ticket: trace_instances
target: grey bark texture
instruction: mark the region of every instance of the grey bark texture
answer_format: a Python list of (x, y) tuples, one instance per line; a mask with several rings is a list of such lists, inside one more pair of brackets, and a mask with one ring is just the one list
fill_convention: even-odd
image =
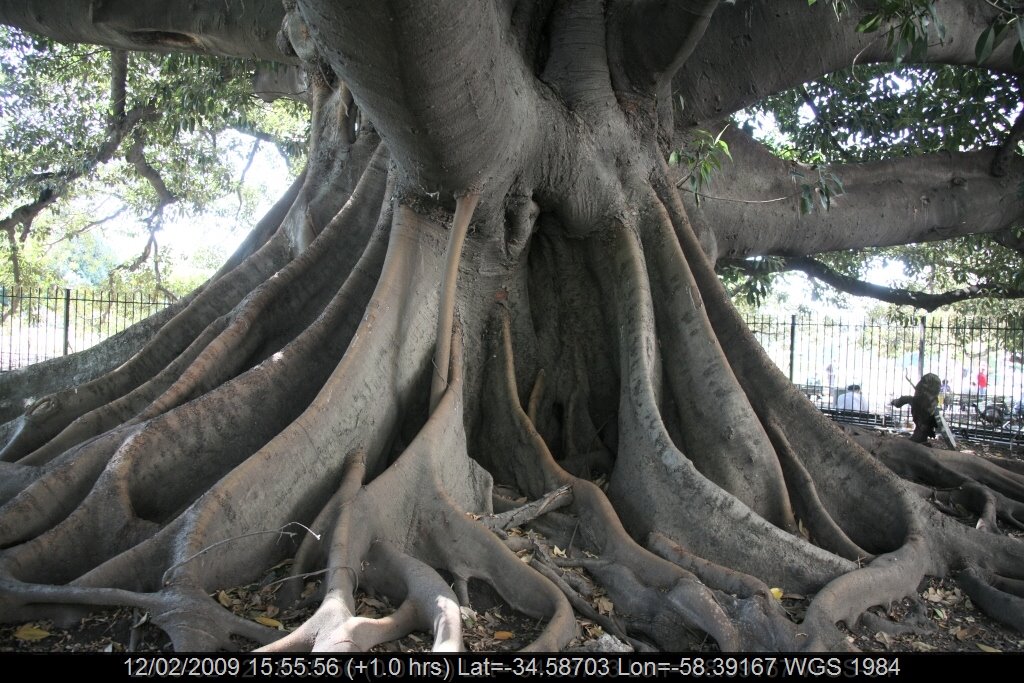
[[(9, 426), (0, 459), (0, 616), (12, 621), (76, 614), (82, 606), (130, 605), (147, 611), (183, 650), (230, 648), (239, 635), (273, 650), (364, 650), (415, 631), (428, 631), (436, 651), (463, 648), (461, 609), (479, 598), (481, 581), (510, 609), (542, 625), (528, 648), (552, 651), (576, 645), (582, 594), (596, 585), (615, 606), (609, 627), (640, 649), (695, 650), (709, 637), (723, 650), (836, 650), (849, 646), (836, 623), (852, 623), (868, 608), (913, 593), (924, 577), (970, 570), (968, 589), (1003, 622), (1020, 624), (1021, 543), (994, 526), (1024, 526), (1024, 474), (963, 458), (956, 468), (912, 468), (891, 441), (859, 443), (827, 420), (778, 371), (745, 327), (713, 270), (717, 253), (772, 253), (924, 238), (936, 231), (1002, 230), (1018, 213), (1005, 196), (1014, 174), (992, 181), (984, 154), (850, 167), (845, 212), (806, 221), (787, 208), (754, 211), (687, 206), (665, 161), (674, 126), (664, 93), (673, 77), (699, 102), (709, 86), (732, 97), (744, 72), (730, 59), (712, 73), (710, 55), (735, 35), (738, 10), (763, 17), (756, 34), (790, 36), (802, 2), (740, 4), (632, 2), (389, 0), (376, 3), (298, 0), (278, 14), (284, 48), (307, 68), (313, 119), (308, 168), (235, 257), (122, 363), (113, 343), (81, 357), (106, 369), (83, 383), (39, 379), (51, 366), (2, 382), (14, 402), (35, 399)], [(59, 37), (135, 47), (147, 31), (162, 49), (263, 53), (270, 30), (271, 3), (207, 3), (192, 17), (181, 3), (67, 3), (70, 22), (41, 15), (45, 3), (3, 2), (0, 19)], [(317, 611), (286, 636), (225, 610), (210, 594), (267, 577), (288, 558), (292, 579), (276, 598), (290, 606), (307, 578), (316, 576)], [(539, 554), (557, 546), (564, 555), (524, 562), (515, 539), (485, 522), (510, 502), (496, 487), (531, 501), (568, 488), (572, 499), (529, 520)], [(743, 193), (780, 191), (786, 168), (747, 142), (737, 142), (737, 164), (723, 184)], [(904, 478), (928, 490), (955, 479), (969, 483), (984, 530), (952, 521)], [(367, 589), (388, 596), (398, 608), (379, 620), (357, 615), (356, 597)], [(773, 590), (812, 595), (803, 624), (792, 622)], [(834, 67), (836, 46), (825, 41), (801, 78)], [(764, 83), (787, 82), (764, 45)], [(663, 24), (646, 47), (633, 41), (652, 20)], [(351, 134), (356, 109), (373, 124)]]

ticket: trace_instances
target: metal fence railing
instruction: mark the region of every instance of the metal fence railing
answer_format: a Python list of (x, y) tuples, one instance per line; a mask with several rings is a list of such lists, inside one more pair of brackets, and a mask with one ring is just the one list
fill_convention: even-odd
[[(895, 322), (881, 319), (849, 320), (795, 316), (747, 316), (747, 323), (771, 358), (821, 410), (831, 413), (855, 412), (880, 423), (901, 426), (909, 424), (909, 407), (894, 409), (889, 401), (913, 393), (913, 385), (926, 373), (936, 373), (943, 382), (942, 409), (947, 422), (956, 430), (998, 440), (1021, 440), (1024, 410), (1024, 321), (1010, 322), (968, 318), (920, 317)], [(854, 384), (859, 390), (843, 397)]]
[[(913, 386), (924, 373), (935, 373), (944, 381), (943, 412), (952, 428), (1002, 438), (1008, 434), (1017, 439), (1024, 421), (1024, 321), (1010, 322), (934, 316), (893, 321), (881, 319), (847, 320), (826, 317), (747, 315), (746, 322), (773, 361), (823, 412), (846, 412), (852, 404), (861, 417), (887, 424), (908, 425), (910, 408), (894, 409), (889, 402), (900, 395), (913, 393)], [(0, 372), (88, 348), (171, 304), (170, 298), (149, 294), (67, 289), (25, 290), (0, 286)], [(859, 387), (855, 401), (844, 395), (851, 384)]]
[(139, 292), (130, 293), (96, 290), (73, 290), (64, 288), (28, 289), (0, 286), (0, 371), (12, 370), (44, 360), (86, 349), (173, 303), (169, 297)]

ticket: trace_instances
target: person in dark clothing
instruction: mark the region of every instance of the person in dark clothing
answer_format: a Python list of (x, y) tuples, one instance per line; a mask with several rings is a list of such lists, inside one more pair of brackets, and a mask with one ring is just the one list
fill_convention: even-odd
[(891, 406), (902, 407), (910, 403), (912, 416), (915, 424), (915, 430), (911, 437), (912, 441), (922, 443), (936, 435), (936, 428), (939, 426), (936, 417), (941, 382), (939, 377), (932, 373), (928, 373), (917, 383), (913, 396), (905, 395), (891, 401)]

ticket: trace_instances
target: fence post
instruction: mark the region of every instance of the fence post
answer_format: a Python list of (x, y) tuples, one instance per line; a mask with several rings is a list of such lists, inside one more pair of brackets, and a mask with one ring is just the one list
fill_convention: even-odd
[(924, 369), (925, 365), (924, 357), (926, 344), (926, 316), (920, 316), (920, 333), (918, 349), (919, 354), (918, 367), (918, 379), (922, 378), (925, 373)]
[(790, 337), (790, 347), (789, 370), (789, 382), (793, 384), (795, 360), (795, 349), (796, 327), (797, 314), (791, 314)]
[(63, 350), (63, 355), (68, 355), (69, 351), (69, 337), (70, 315), (70, 288), (64, 288), (64, 326), (63, 330), (64, 334), (63, 339), (64, 343)]

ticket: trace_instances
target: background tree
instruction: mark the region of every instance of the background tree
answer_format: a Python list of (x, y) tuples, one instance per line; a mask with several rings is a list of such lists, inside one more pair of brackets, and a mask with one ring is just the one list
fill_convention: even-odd
[[(161, 252), (160, 230), (167, 224), (215, 211), (231, 211), (233, 217), (249, 221), (256, 198), (244, 182), (248, 166), (239, 174), (232, 168), (232, 157), (252, 160), (261, 145), (274, 146), (289, 161), (301, 165), (306, 127), (305, 106), (263, 91), (262, 96), (276, 101), (270, 106), (253, 93), (253, 70), (271, 71), (273, 66), (252, 61), (215, 59), (200, 55), (138, 53), (87, 45), (64, 45), (7, 27), (0, 28), (0, 88), (5, 106), (0, 114), (0, 198), (0, 228), (4, 230), (0, 279), (15, 286), (42, 287), (66, 280), (67, 260), (58, 252), (68, 240), (95, 241), (98, 228), (114, 225), (144, 234), (139, 254), (124, 264), (110, 255), (91, 260), (92, 264), (75, 275), (90, 284), (151, 285), (151, 289), (163, 288), (168, 259)], [(230, 209), (214, 204), (225, 195), (238, 198)], [(91, 246), (68, 247), (80, 253)]]
[[(850, 67), (768, 98), (733, 117), (740, 129), (763, 139), (779, 157), (801, 162), (793, 171), (793, 195), (799, 195), (802, 212), (827, 211), (833, 198), (842, 193), (842, 179), (830, 170), (835, 164), (995, 148), (1002, 150), (993, 162), (992, 174), (1004, 174), (1006, 161), (1017, 152), (1022, 129), (1014, 124), (1022, 107), (1018, 78), (970, 66), (950, 65), (920, 66), (866, 64)], [(1021, 308), (1012, 302), (1024, 297), (1024, 266), (1019, 224), (994, 233), (949, 237), (937, 231), (919, 243), (752, 260), (722, 259), (717, 268), (733, 285), (755, 302), (782, 272), (801, 271), (815, 282), (847, 294), (877, 298), (890, 304), (928, 311), (963, 302), (956, 311), (1019, 316)], [(882, 263), (902, 263), (905, 281), (893, 287), (876, 286), (864, 281), (870, 269)], [(975, 49), (982, 62), (987, 43), (983, 34)]]
[[(852, 439), (826, 419), (776, 369), (740, 320), (711, 265), (720, 257), (791, 256), (1004, 230), (1020, 220), (1020, 159), (1010, 157), (1003, 175), (992, 175), (992, 150), (837, 164), (844, 192), (825, 211), (801, 212), (799, 202), (682, 202), (683, 164), (668, 165), (679, 140), (713, 130), (732, 113), (855, 62), (888, 60), (892, 50), (935, 63), (973, 64), (978, 36), (1005, 18), (1001, 3), (952, 3), (942, 15), (944, 33), (920, 45), (931, 3), (886, 1), (857, 16), (833, 4), (803, 2), (432, 2), (261, 1), (50, 3), (0, 1), (0, 20), (60, 41), (97, 43), (124, 50), (179, 51), (274, 60), (306, 69), (313, 113), (306, 170), (217, 274), (188, 299), (87, 353), (5, 376), (0, 523), (0, 600), (6, 620), (70, 615), (83, 606), (124, 604), (146, 609), (180, 649), (226, 646), (239, 634), (278, 649), (363, 649), (413, 630), (431, 630), (438, 650), (462, 647), (460, 610), (485, 582), (513, 609), (545, 623), (532, 647), (558, 650), (573, 641), (580, 591), (596, 583), (615, 608), (601, 626), (637, 647), (695, 648), (709, 635), (723, 649), (847, 648), (836, 622), (852, 623), (869, 607), (913, 593), (924, 576), (955, 573), (976, 604), (1007, 623), (1024, 628), (1022, 545), (999, 529), (1023, 525), (1024, 480), (1019, 467), (868, 434)], [(319, 610), (288, 636), (232, 615), (208, 595), (252, 579), (293, 558), (278, 600), (287, 604), (308, 576), (321, 576)], [(715, 187), (752, 200), (792, 195), (795, 163), (738, 134)], [(356, 588), (390, 595), (401, 607), (382, 620), (354, 616)], [(493, 530), (531, 518), (544, 535), (529, 566), (516, 555), (523, 542)], [(799, 627), (790, 620), (771, 588), (814, 596)], [(1015, 74), (1015, 40), (1003, 40), (984, 60), (992, 70)], [(570, 581), (541, 548), (556, 544), (587, 577)], [(974, 510), (978, 524), (960, 525), (931, 504), (936, 498)], [(517, 497), (560, 501), (556, 512), (517, 509)], [(879, 31), (855, 31), (868, 18)]]

